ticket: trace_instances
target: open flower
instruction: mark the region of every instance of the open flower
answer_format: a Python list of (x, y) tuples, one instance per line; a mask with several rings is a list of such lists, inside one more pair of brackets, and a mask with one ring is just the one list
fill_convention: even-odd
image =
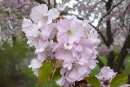
[(101, 72), (97, 75), (95, 76), (100, 80), (101, 86), (102, 87), (110, 87), (110, 83), (113, 78), (114, 78), (117, 73), (116, 73), (111, 69), (109, 68), (111, 67), (105, 66), (101, 69)]
[(59, 43), (64, 42), (62, 43), (67, 43), (71, 44), (75, 42), (75, 41), (80, 39), (80, 38), (84, 36), (82, 35), (85, 35), (84, 29), (82, 25), (77, 19), (73, 18), (72, 19), (68, 19), (60, 20), (57, 25), (58, 32), (57, 35), (57, 39)]
[(42, 61), (41, 63), (38, 59), (34, 59), (30, 62), (32, 63), (27, 67), (32, 68), (32, 70), (33, 70), (35, 75), (38, 76), (38, 67), (39, 69), (42, 65)]
[(48, 24), (52, 22), (52, 19), (55, 19), (59, 17), (59, 13), (58, 10), (59, 9), (53, 8), (48, 11), (48, 8), (46, 4), (43, 4), (36, 6), (32, 8), (30, 16), (33, 21), (33, 22), (38, 23), (39, 26), (43, 26), (41, 25), (44, 24), (46, 22)]

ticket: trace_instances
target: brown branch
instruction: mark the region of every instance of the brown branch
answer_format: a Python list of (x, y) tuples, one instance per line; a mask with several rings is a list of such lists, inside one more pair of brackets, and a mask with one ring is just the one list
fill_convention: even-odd
[(113, 51), (109, 52), (109, 54), (107, 56), (107, 66), (111, 67), (109, 68), (113, 68), (113, 67), (115, 56)]
[(106, 3), (108, 2), (104, 0), (100, 0), (102, 1)]
[(34, 0), (37, 2), (41, 4), (46, 4), (48, 7), (48, 5), (45, 1), (39, 0)]
[(126, 50), (130, 48), (130, 33), (129, 35), (130, 31), (130, 27), (128, 33), (128, 34), (125, 41), (123, 46), (115, 62), (114, 67), (115, 68), (113, 68), (115, 72), (120, 72), (120, 67), (122, 66), (125, 59), (128, 53), (128, 50)]
[[(110, 19), (106, 21), (106, 29), (107, 41), (107, 45), (106, 45), (109, 49), (110, 46), (113, 42), (113, 38), (111, 30), (111, 20)], [(113, 51), (109, 52), (109, 54), (107, 56), (107, 66), (110, 66), (108, 67), (113, 68), (113, 64), (114, 62), (115, 56)], [(106, 7), (107, 15), (110, 14), (110, 10), (112, 5), (113, 0), (108, 0), (107, 4), (106, 2)]]
[(31, 19), (30, 15), (26, 14), (31, 21), (33, 23), (35, 22)]
[(55, 8), (57, 4), (56, 1), (57, 0), (54, 0), (54, 8)]
[(50, 0), (48, 0), (48, 9), (51, 9), (51, 4)]
[(121, 1), (111, 7), (112, 8), (108, 10), (110, 11), (106, 11), (108, 12), (102, 16), (104, 17), (100, 18), (100, 19), (96, 28), (98, 29), (101, 23), (105, 17), (109, 14), (110, 14), (111, 11), (125, 0), (121, 0)]
[(102, 32), (98, 30), (98, 32), (103, 41), (106, 46), (108, 45), (106, 38), (103, 36)]
[(130, 6), (130, 1), (129, 3), (126, 7), (125, 12), (124, 10), (123, 15), (124, 17), (126, 12)]
[(122, 27), (126, 24), (124, 23), (125, 15), (127, 11), (130, 6), (130, 1), (129, 3), (126, 7), (125, 11), (123, 12), (123, 16), (122, 20), (123, 18), (123, 23)]
[(111, 47), (110, 46), (113, 42), (113, 38), (111, 30), (111, 21), (109, 20), (107, 21), (106, 22), (106, 29), (107, 41), (107, 47)]

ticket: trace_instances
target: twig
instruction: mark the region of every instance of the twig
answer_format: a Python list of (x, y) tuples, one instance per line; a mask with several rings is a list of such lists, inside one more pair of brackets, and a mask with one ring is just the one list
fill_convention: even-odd
[(100, 0), (102, 1), (106, 3), (108, 2), (104, 0)]
[(123, 16), (122, 20), (123, 18), (123, 23), (122, 27), (126, 24), (124, 22), (126, 11), (127, 13), (127, 10), (130, 6), (130, 1), (126, 8), (124, 12), (123, 11)]
[(28, 16), (32, 23), (34, 23), (34, 22), (28, 14), (25, 14)]
[(126, 8), (124, 12), (123, 11), (123, 15), (124, 17), (127, 10), (130, 6), (130, 1)]
[(101, 17), (96, 28), (98, 29), (101, 23), (106, 16), (116, 7), (124, 1), (125, 0), (121, 0), (121, 1), (117, 3), (117, 4), (112, 6), (110, 10), (109, 8), (109, 11), (105, 14), (104, 14), (102, 18)]

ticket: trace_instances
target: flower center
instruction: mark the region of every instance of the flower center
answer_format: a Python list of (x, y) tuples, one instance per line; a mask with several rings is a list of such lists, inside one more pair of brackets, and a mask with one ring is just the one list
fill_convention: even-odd
[(52, 49), (49, 47), (47, 47), (46, 50), (46, 52), (49, 52), (47, 53), (51, 52)]
[(73, 69), (77, 69), (77, 65), (74, 63), (73, 62), (72, 67)]
[(42, 18), (42, 19), (47, 20), (48, 20), (48, 16), (46, 15), (45, 14)]
[(68, 35), (72, 35), (72, 31), (69, 29), (67, 32)]
[(68, 49), (65, 49), (64, 52), (66, 55), (68, 53)]

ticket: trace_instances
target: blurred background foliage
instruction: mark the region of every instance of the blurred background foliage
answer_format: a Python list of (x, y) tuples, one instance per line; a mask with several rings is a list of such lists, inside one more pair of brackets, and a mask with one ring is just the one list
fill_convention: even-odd
[[(28, 48), (30, 47), (26, 44), (27, 42), (26, 40), (21, 42), (21, 41), (18, 40), (20, 39), (15, 38), (13, 42), (13, 46), (9, 45), (11, 44), (5, 42), (0, 50), (0, 87), (40, 87), (38, 79), (33, 73), (33, 72), (31, 68), (28, 68), (28, 66), (30, 63), (31, 59), (35, 57), (34, 50), (33, 48)], [(60, 87), (58, 86), (57, 85), (53, 83), (48, 81), (43, 87)]]
[[(25, 41), (21, 43), (16, 37), (13, 43), (13, 46), (12, 46), (9, 44), (5, 42), (2, 47), (2, 49), (0, 49), (0, 87), (14, 87), (15, 86), (14, 85), (19, 85), (20, 82), (23, 85), (26, 83), (26, 85), (30, 83), (30, 82), (34, 80), (35, 81), (37, 81), (33, 79), (36, 79), (35, 76), (34, 77), (32, 70), (27, 67), (29, 63), (29, 60), (27, 60), (31, 57), (29, 53), (31, 53), (28, 51), (31, 51), (33, 49), (29, 50), (28, 44), (27, 46), (26, 41), (25, 39)], [(19, 86), (22, 87), (28, 87), (30, 86)], [(35, 83), (34, 81), (33, 83)], [(10, 86), (12, 85), (13, 85), (13, 86)]]

